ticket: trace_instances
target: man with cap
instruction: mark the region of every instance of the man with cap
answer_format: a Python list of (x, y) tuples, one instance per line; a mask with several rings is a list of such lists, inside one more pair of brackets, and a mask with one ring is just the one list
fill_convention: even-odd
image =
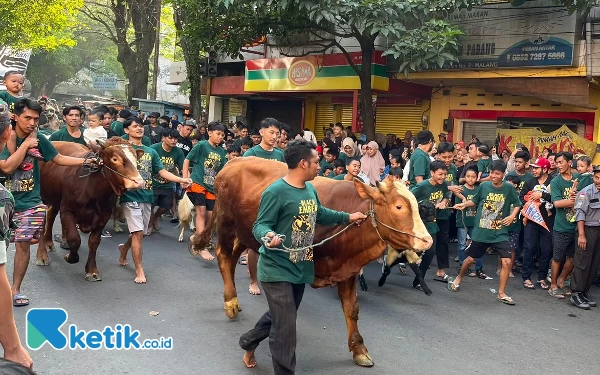
[(586, 310), (596, 306), (596, 302), (594, 302), (589, 293), (590, 288), (600, 266), (600, 166), (593, 166), (593, 184), (586, 187), (578, 193), (574, 207), (576, 211), (577, 230), (578, 234), (577, 247), (575, 252), (573, 261), (574, 265), (571, 284), (572, 295), (569, 301), (577, 307)]
[(160, 113), (156, 112), (151, 112), (147, 118), (150, 122), (150, 125), (144, 125), (144, 135), (150, 138), (152, 144), (161, 143), (164, 131), (164, 128), (160, 126), (158, 122), (158, 118), (160, 118)]
[(546, 279), (553, 251), (552, 240), (552, 229), (554, 225), (555, 208), (549, 203), (551, 199), (549, 188), (552, 178), (548, 175), (550, 163), (547, 159), (540, 157), (531, 165), (531, 171), (534, 177), (526, 180), (520, 193), (520, 200), (524, 205), (526, 202), (526, 196), (530, 193), (530, 199), (540, 202), (539, 206), (539, 210), (545, 223), (549, 230), (529, 219), (524, 226), (523, 259), (522, 275), (524, 288), (529, 289), (535, 289), (536, 285), (531, 282), (532, 269), (534, 266), (534, 258), (536, 255), (539, 247), (541, 250), (541, 256), (539, 260), (537, 286), (545, 290), (549, 289)]
[(447, 134), (445, 133), (440, 133), (438, 136), (439, 143), (447, 142)]

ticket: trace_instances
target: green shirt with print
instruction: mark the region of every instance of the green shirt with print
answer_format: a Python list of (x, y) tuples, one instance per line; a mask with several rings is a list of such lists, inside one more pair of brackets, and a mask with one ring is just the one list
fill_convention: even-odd
[(76, 143), (83, 145), (87, 147), (83, 134), (84, 129), (80, 128), (81, 133), (79, 138), (77, 138), (73, 137), (68, 131), (68, 129), (69, 128), (65, 127), (53, 133), (52, 134), (49, 139), (51, 141), (62, 141)]
[[(457, 210), (456, 217), (456, 227), (459, 228), (467, 227), (468, 228), (472, 228), (475, 224), (475, 219), (477, 212), (477, 207), (475, 206), (464, 209), (463, 211)], [(462, 195), (466, 198), (467, 201), (472, 200), (475, 195), (479, 189), (479, 185), (475, 185), (473, 189), (468, 188), (466, 185), (462, 185), (463, 189)]]
[(415, 177), (420, 175), (425, 180), (430, 177), (430, 168), (431, 160), (428, 154), (419, 148), (416, 148), (410, 158), (409, 176), (408, 177), (411, 186), (415, 186), (417, 183)]
[(475, 218), (472, 236), (472, 240), (482, 243), (495, 243), (504, 242), (509, 240), (508, 231), (508, 227), (502, 225), (501, 221), (511, 214), (511, 207), (520, 207), (521, 203), (518, 195), (513, 185), (507, 182), (503, 182), (501, 187), (495, 187), (489, 180), (480, 184), (479, 189), (471, 200), (477, 207), (477, 214)]
[(477, 162), (477, 166), (478, 172), (482, 172), (482, 175), (489, 175), (492, 161), (492, 159), (488, 157), (487, 159), (482, 158)]
[[(151, 146), (157, 153), (164, 167), (164, 169), (173, 174), (179, 175), (183, 168), (183, 163), (185, 158), (182, 150), (177, 147), (173, 147), (171, 151), (167, 152), (163, 147), (162, 142)], [(174, 183), (166, 180), (158, 175), (154, 175), (153, 180), (153, 189), (171, 190), (172, 192)]]
[[(39, 162), (30, 155), (26, 155), (21, 165), (8, 176), (4, 186), (13, 194), (15, 201), (15, 211), (18, 212), (24, 211), (42, 203), (41, 199)], [(49, 140), (45, 138), (42, 134), (37, 133), (38, 143), (38, 149), (42, 155), (45, 162), (52, 161), (59, 153)], [(6, 147), (0, 155), (0, 160), (7, 160), (11, 154)], [(17, 137), (16, 142), (17, 148), (21, 146), (25, 139)]]
[(129, 202), (146, 203), (154, 203), (153, 188), (153, 176), (157, 175), (161, 170), (165, 169), (157, 152), (152, 147), (133, 145), (134, 150), (143, 150), (144, 154), (137, 160), (137, 168), (140, 175), (144, 181), (144, 188), (137, 190), (129, 190), (122, 195), (120, 199), (121, 203)]
[(505, 175), (504, 179), (506, 182), (506, 178), (510, 176), (516, 176), (520, 179), (520, 183), (518, 188), (517, 189), (517, 194), (520, 194), (525, 182), (529, 180), (534, 177), (531, 173), (527, 172), (526, 171), (523, 175), (519, 174), (515, 171), (511, 171)]
[(8, 106), (9, 112), (13, 112), (15, 102), (22, 98), (23, 97), (15, 97), (5, 90), (1, 90), (3, 91), (0, 91), (0, 100), (5, 102)]
[(111, 128), (117, 135), (121, 137), (125, 135), (123, 124), (123, 122), (119, 121), (113, 121), (111, 124)]
[[(147, 146), (145, 147), (150, 147), (152, 144), (150, 138), (144, 135), (143, 137), (142, 135), (142, 142), (141, 140), (142, 145)], [(129, 136), (130, 135), (126, 134), (120, 137), (123, 139), (128, 140), (129, 140)]]
[[(262, 238), (269, 232), (285, 235), (284, 245), (288, 248), (299, 248), (312, 245), (314, 241), (314, 235), (316, 224), (328, 226), (336, 224), (340, 225), (349, 221), (349, 213), (335, 211), (321, 206), (316, 191), (311, 183), (307, 182), (304, 188), (293, 187), (282, 179), (278, 179), (274, 182), (262, 193), (259, 208), (258, 216), (253, 226), (253, 234), (257, 241), (262, 244)], [(267, 248), (263, 245), (259, 251), (260, 255), (258, 265), (258, 279), (262, 282), (288, 282), (296, 284), (314, 283), (314, 276), (313, 249), (308, 249), (300, 253), (290, 253), (278, 250)]]
[[(457, 177), (458, 172), (456, 167), (453, 163), (447, 168), (446, 182), (447, 186), (458, 185), (458, 175)], [(437, 217), (440, 220), (448, 220), (450, 217), (453, 209), (447, 208), (448, 209), (438, 210)], [(453, 194), (449, 191), (446, 198), (451, 199)]]
[(272, 160), (276, 160), (281, 162), (285, 162), (284, 155), (282, 151), (275, 148), (271, 151), (266, 150), (260, 145), (256, 145), (245, 152), (243, 156), (246, 157), (250, 156), (254, 156), (265, 159)]
[[(573, 173), (570, 180), (566, 180), (560, 174), (553, 178), (550, 184), (551, 196), (551, 201), (553, 202), (565, 199), (569, 200), (574, 181), (579, 177), (579, 174)], [(553, 230), (556, 232), (574, 232), (576, 228), (576, 222), (574, 221), (575, 211), (573, 207), (567, 208), (556, 208), (556, 213)]]
[[(418, 201), (428, 200), (435, 206), (447, 197), (448, 191), (446, 182), (440, 185), (432, 185), (428, 178), (410, 189)], [(433, 235), (440, 231), (436, 221), (429, 223), (425, 223), (425, 227), (430, 235)], [(436, 210), (436, 219), (439, 214)]]
[(222, 147), (218, 146), (214, 147), (206, 139), (197, 143), (186, 157), (193, 165), (191, 176), (192, 181), (202, 186), (209, 192), (214, 194), (214, 181), (218, 172), (222, 169), (226, 162), (226, 152)]
[(577, 187), (577, 191), (581, 191), (584, 188), (592, 184), (593, 182), (593, 177), (592, 173), (588, 172), (581, 174), (580, 175), (577, 179), (578, 183), (576, 189)]

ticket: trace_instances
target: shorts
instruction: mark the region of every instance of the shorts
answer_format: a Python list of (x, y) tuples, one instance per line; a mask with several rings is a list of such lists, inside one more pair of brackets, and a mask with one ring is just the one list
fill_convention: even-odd
[(17, 227), (14, 232), (14, 238), (10, 239), (15, 242), (29, 242), (34, 238), (38, 239), (43, 234), (47, 207), (43, 204), (39, 204), (27, 210), (18, 212), (14, 212), (14, 220), (17, 225)]
[(126, 202), (121, 204), (123, 211), (124, 216), (128, 226), (130, 234), (141, 231), (145, 234), (147, 234), (151, 213), (151, 203)]
[(577, 235), (575, 231), (571, 232), (559, 232), (553, 231), (553, 260), (560, 262), (564, 262), (568, 258), (573, 258), (574, 256), (576, 244), (576, 237)]
[(498, 252), (500, 258), (512, 258), (512, 253), (511, 242), (507, 241), (495, 243), (484, 243), (480, 242), (472, 241), (470, 245), (466, 248), (467, 256), (477, 259), (483, 257), (486, 251), (489, 247)]
[(207, 192), (208, 194), (199, 193), (187, 192), (187, 195), (190, 200), (194, 206), (205, 206), (208, 212), (209, 211), (213, 211), (215, 206), (215, 201), (214, 199), (210, 199), (206, 196), (211, 193)]
[(165, 189), (159, 190), (158, 189), (153, 191), (154, 197), (154, 206), (165, 209), (170, 210), (173, 205), (173, 200), (174, 192), (171, 190), (167, 190)]
[(516, 231), (512, 232), (509, 232), (509, 242), (512, 250), (515, 250), (519, 248), (519, 245), (520, 231)]

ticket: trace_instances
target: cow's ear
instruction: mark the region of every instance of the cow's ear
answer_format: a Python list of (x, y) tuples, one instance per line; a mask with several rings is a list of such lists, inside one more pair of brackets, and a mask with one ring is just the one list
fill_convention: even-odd
[(136, 157), (138, 160), (141, 159), (141, 158), (144, 154), (145, 153), (144, 150), (138, 150), (140, 149), (134, 151), (136, 151)]
[(354, 177), (353, 182), (358, 193), (360, 197), (364, 200), (372, 200), (376, 201), (383, 197), (379, 189), (370, 186), (364, 183), (358, 179)]

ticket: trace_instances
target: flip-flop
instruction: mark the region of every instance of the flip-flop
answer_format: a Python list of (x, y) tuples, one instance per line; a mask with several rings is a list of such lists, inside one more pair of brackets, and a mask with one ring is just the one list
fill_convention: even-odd
[(446, 274), (442, 275), (444, 276), (440, 276), (436, 275), (433, 279), (435, 281), (444, 282), (442, 283), (447, 283), (449, 278), (450, 277)]
[(242, 255), (241, 257), (240, 255), (239, 264), (242, 265), (247, 265), (247, 257)]
[[(19, 293), (13, 296), (13, 306), (18, 307), (26, 306), (29, 305), (29, 299), (26, 295)], [(26, 302), (17, 302), (17, 300), (26, 300)]]
[(554, 290), (548, 289), (548, 293), (553, 297), (559, 299), (565, 299), (565, 296), (563, 292), (560, 288), (558, 288)]
[(530, 289), (532, 290), (537, 288), (535, 286), (530, 280), (528, 284), (526, 281), (523, 283), (523, 287), (526, 289)]
[(448, 279), (447, 288), (450, 291), (454, 292), (458, 292), (460, 287), (460, 285), (458, 285), (454, 284), (454, 278), (449, 277)]
[(547, 290), (551, 287), (544, 281), (546, 280), (539, 280), (538, 282), (537, 280), (537, 284), (541, 289), (546, 290)]
[(510, 305), (515, 305), (515, 303), (512, 299), (511, 297), (507, 296), (502, 297), (498, 296), (497, 299), (499, 301), (505, 304)]

